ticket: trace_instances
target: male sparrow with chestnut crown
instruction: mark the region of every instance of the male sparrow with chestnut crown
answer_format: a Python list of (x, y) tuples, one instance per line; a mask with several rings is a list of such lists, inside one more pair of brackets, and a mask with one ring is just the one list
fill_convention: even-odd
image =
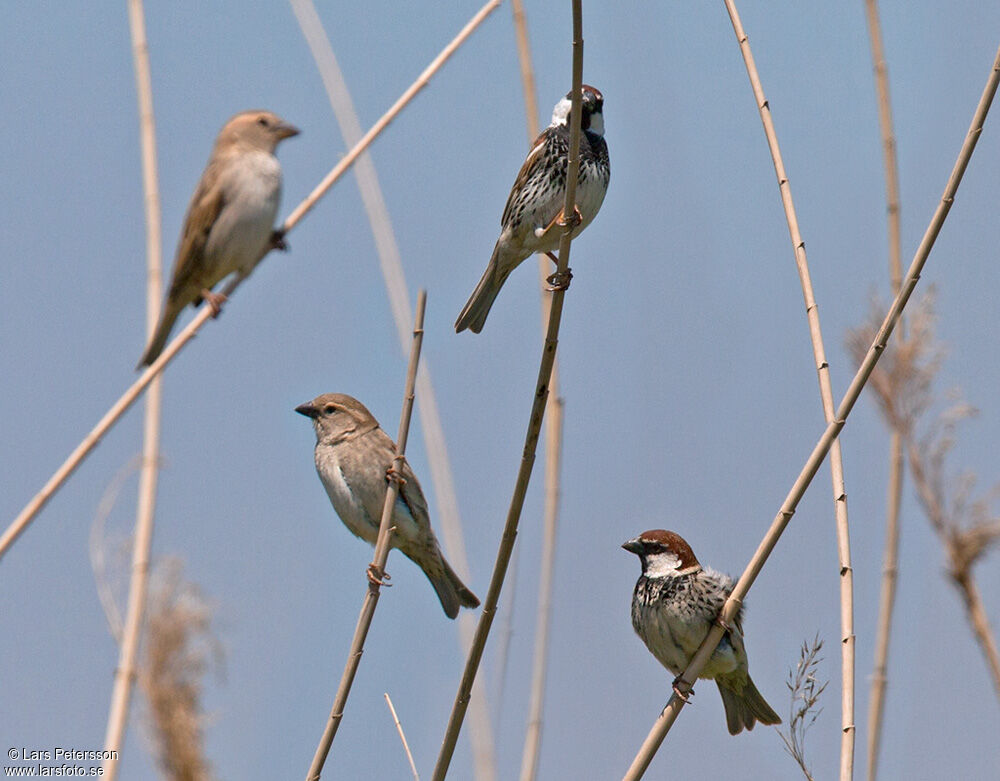
[(280, 200), (282, 181), (281, 167), (274, 153), (279, 142), (299, 133), (298, 129), (268, 111), (246, 111), (231, 118), (218, 134), (212, 153), (189, 205), (176, 255), (172, 278), (156, 330), (138, 366), (150, 365), (162, 352), (176, 319), (188, 304), (199, 305), (204, 298), (217, 311), (222, 300), (211, 289), (232, 272), (246, 278), (271, 248), (285, 248), (281, 238), (273, 226)]
[[(388, 471), (395, 457), (395, 445), (366, 407), (353, 397), (343, 394), (325, 394), (297, 407), (295, 411), (312, 419), (316, 435), (314, 456), (317, 472), (338, 515), (352, 533), (373, 545), (376, 543), (386, 495)], [(400, 489), (393, 511), (391, 544), (421, 568), (433, 586), (446, 614), (454, 620), (461, 606), (475, 608), (480, 601), (462, 582), (445, 559), (430, 524), (427, 504), (419, 484), (408, 463), (404, 461), (399, 475)]]
[[(558, 228), (565, 199), (570, 135), (571, 91), (555, 105), (550, 125), (536, 139), (512, 187), (501, 220), (502, 230), (485, 273), (459, 316), (455, 326), (458, 333), (466, 329), (480, 333), (493, 303), (510, 272), (532, 254), (540, 251), (549, 254), (558, 247), (562, 231)], [(575, 238), (594, 219), (602, 204), (611, 178), (607, 145), (604, 139), (603, 95), (593, 86), (582, 85), (580, 163), (576, 196), (576, 213), (571, 219), (577, 223), (572, 234)]]
[[(624, 549), (636, 554), (641, 559), (642, 573), (635, 586), (632, 603), (632, 621), (635, 631), (658, 660), (679, 678), (711, 628), (736, 582), (728, 575), (701, 566), (687, 542), (674, 532), (662, 530), (650, 530), (623, 544)], [(729, 732), (734, 735), (745, 729), (752, 730), (757, 721), (766, 725), (782, 723), (780, 718), (766, 702), (750, 678), (741, 625), (743, 610), (741, 605), (733, 626), (728, 629), (698, 677), (716, 680), (723, 701)]]

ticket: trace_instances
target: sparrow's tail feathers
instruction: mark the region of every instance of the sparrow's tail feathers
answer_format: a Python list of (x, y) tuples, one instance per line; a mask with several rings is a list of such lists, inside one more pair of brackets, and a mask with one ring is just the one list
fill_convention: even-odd
[(743, 682), (719, 677), (717, 683), (724, 705), (729, 733), (735, 735), (744, 729), (751, 730), (758, 721), (765, 725), (781, 724), (781, 719), (766, 702), (748, 675)]
[(453, 619), (457, 617), (460, 607), (468, 607), (473, 608), (479, 606), (479, 601), (476, 597), (462, 582), (452, 569), (443, 556), (439, 556), (437, 561), (432, 569), (424, 568), (425, 573), (435, 590), (444, 611), (449, 618)]
[(179, 308), (168, 300), (165, 304), (153, 336), (137, 367), (138, 370), (153, 363), (163, 350), (167, 342), (174, 324), (184, 306)]
[(446, 560), (442, 557), (442, 562), (446, 578), (450, 581), (456, 592), (461, 606), (468, 608), (476, 608), (480, 605), (480, 601), (472, 591), (465, 585)]
[(481, 332), (491, 308), (499, 292), (512, 268), (502, 270), (500, 264), (500, 246), (498, 241), (486, 270), (474, 291), (456, 321), (455, 328), (458, 333), (468, 329), (475, 333)]

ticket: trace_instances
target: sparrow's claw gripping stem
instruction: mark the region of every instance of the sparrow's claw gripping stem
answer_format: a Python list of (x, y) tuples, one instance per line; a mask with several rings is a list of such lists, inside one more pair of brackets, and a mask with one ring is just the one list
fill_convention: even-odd
[(200, 295), (212, 310), (212, 317), (217, 318), (221, 314), (222, 306), (228, 299), (224, 294), (216, 293), (206, 288), (201, 291)]
[(391, 464), (386, 470), (386, 481), (395, 481), (401, 488), (408, 482), (397, 469)]
[(371, 585), (379, 587), (382, 586), (391, 587), (392, 584), (388, 583), (387, 581), (391, 580), (391, 576), (383, 570), (381, 570), (373, 563), (371, 563), (366, 570), (367, 577)]
[(555, 272), (545, 279), (550, 285), (546, 288), (550, 293), (559, 290), (566, 291), (568, 288), (573, 275), (571, 271), (568, 267), (564, 272)]
[(574, 205), (573, 215), (569, 219), (561, 218), (558, 221), (558, 225), (563, 228), (568, 227), (574, 228), (582, 223), (583, 220), (582, 215), (578, 207)]
[[(694, 696), (695, 692), (683, 677), (679, 675), (672, 681), (672, 690), (675, 695), (687, 705), (690, 701), (690, 697)], [(682, 683), (688, 686), (689, 689), (686, 693), (679, 688)]]

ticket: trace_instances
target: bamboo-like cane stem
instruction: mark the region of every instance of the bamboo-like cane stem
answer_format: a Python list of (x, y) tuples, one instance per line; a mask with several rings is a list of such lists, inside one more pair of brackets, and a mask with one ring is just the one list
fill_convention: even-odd
[(903, 482), (903, 454), (901, 433), (897, 430), (890, 435), (890, 471), (887, 492), (887, 516), (875, 651), (869, 698), (867, 754), (867, 777), (869, 781), (874, 781), (876, 777), (886, 690), (888, 679), (887, 668), (892, 614), (894, 605), (898, 572), (899, 522)]
[[(982, 130), (984, 122), (1000, 81), (1000, 48), (998, 48), (991, 71), (942, 197), (927, 228), (900, 289), (838, 407), (834, 420), (828, 424), (791, 488), (769, 529), (734, 588), (720, 615), (721, 622), (728, 623), (732, 621), (746, 595), (794, 513), (798, 504), (840, 432), (885, 348), (895, 326), (919, 279), (920, 274), (953, 203), (955, 196)], [(675, 693), (670, 699), (649, 733), (623, 780), (634, 781), (641, 778), (684, 704), (684, 700)], [(692, 687), (685, 681), (694, 681), (715, 649), (725, 631), (720, 624), (715, 624), (684, 671), (678, 687), (685, 695)]]
[[(343, 674), (337, 690), (330, 715), (306, 777), (307, 781), (318, 781), (331, 746), (343, 717), (343, 713), (364, 649), (364, 644), (380, 595), (380, 584), (375, 581), (383, 576), (390, 547), (390, 540), (393, 529), (392, 516), (399, 490), (398, 477), (389, 481), (374, 552), (374, 559), (368, 572), (376, 577), (370, 578)], [(395, 476), (402, 472), (414, 398), (414, 391), (423, 335), (423, 325), (427, 291), (421, 290), (418, 297), (405, 389), (394, 458), (390, 465)]]
[(282, 227), (285, 231), (289, 230), (310, 210), (342, 174), (372, 142), (396, 117), (417, 93), (427, 85), (432, 77), (465, 41), (487, 16), (499, 6), (501, 0), (489, 0), (459, 33), (440, 53), (390, 108), (327, 176), (315, 187), (313, 191), (288, 217)]
[[(800, 232), (789, 180), (786, 173), (768, 101), (765, 96), (748, 40), (733, 0), (724, 0), (735, 33), (739, 43), (773, 162), (804, 299), (825, 421), (830, 424), (834, 416), (834, 402), (829, 367), (825, 354), (818, 310), (814, 294), (804, 241)], [(833, 441), (830, 453), (830, 467), (835, 511), (841, 615), (841, 728), (840, 781), (852, 781), (856, 731), (854, 720), (855, 664), (854, 603), (847, 500), (840, 439)]]
[[(191, 321), (119, 399), (70, 455), (44, 486), (29, 502), (0, 537), (0, 559), (38, 513), (100, 440), (142, 393), (150, 383), (213, 315), (212, 307), (202, 306)], [(501, 0), (489, 0), (448, 46), (440, 53), (401, 97), (330, 172), (305, 200), (296, 208), (282, 224), (281, 231), (288, 233), (315, 204), (350, 167), (362, 153), (424, 86), (474, 30), (498, 5)], [(237, 275), (220, 290), (223, 296), (230, 297), (242, 281)]]
[[(554, 573), (559, 503), (562, 443), (563, 403), (559, 387), (559, 365), (556, 357), (551, 374), (545, 421), (545, 458), (543, 528), (529, 711), (521, 767), (520, 781), (535, 781), (540, 750), (547, 670), (548, 641)], [(530, 145), (539, 134), (537, 96), (526, 20), (522, 0), (512, 0), (512, 12), (514, 20), (522, 84), (528, 140)], [(550, 266), (548, 256), (538, 254), (538, 265), (541, 293), (541, 326), (543, 335), (547, 331), (550, 296), (546, 282)], [(513, 601), (507, 615), (508, 621), (512, 621)]]
[[(161, 378), (157, 377), (151, 385), (146, 399), (143, 446), (129, 593), (118, 663), (115, 673), (104, 746), (105, 750), (120, 755), (127, 723), (145, 610), (160, 455)], [(139, 111), (146, 232), (147, 278), (147, 336), (151, 338), (158, 320), (162, 294), (161, 220), (156, 157), (155, 123), (148, 49), (142, 0), (128, 0), (128, 10)], [(117, 778), (120, 760), (104, 760), (103, 773), (112, 781)]]
[[(555, 560), (559, 490), (559, 471), (558, 467), (559, 449), (553, 451), (546, 448), (546, 479), (542, 555), (538, 590), (539, 594), (536, 621), (529, 713), (521, 767), (520, 781), (534, 781), (537, 775), (541, 744), (543, 711), (547, 670), (547, 659)], [(550, 398), (549, 419), (554, 420), (557, 434), (561, 437), (563, 409), (562, 400)], [(561, 440), (556, 444), (561, 448)]]
[[(465, 582), (469, 582), (468, 560), (452, 471), (428, 362), (425, 357), (418, 369), (416, 391), (418, 408), (431, 477), (438, 506), (437, 516), (444, 548), (455, 571)], [(406, 353), (411, 336), (410, 328), (413, 318), (408, 289), (399, 249), (371, 155), (366, 152), (359, 156), (354, 168), (361, 196), (373, 234), (393, 318), (396, 324), (402, 351)], [(346, 145), (350, 148), (362, 138), (363, 132), (347, 85), (327, 35), (312, 0), (290, 0), (291, 6), (315, 61)], [(489, 710), (482, 686), (477, 684), (471, 707), (469, 735), (474, 758), (474, 776), (477, 781), (496, 781), (495, 745)], [(474, 614), (462, 610), (458, 618), (460, 648), (463, 656), (468, 653), (474, 631)]]
[[(883, 720), (885, 693), (888, 680), (888, 655), (898, 570), (899, 524), (904, 473), (901, 430), (897, 421), (890, 438), (890, 470), (887, 494), (886, 528), (875, 652), (869, 697), (867, 751), (867, 780), (875, 781)], [(865, 0), (866, 14), (878, 103), (880, 133), (882, 138), (887, 208), (887, 220), (889, 247), (889, 272), (893, 293), (898, 292), (902, 276), (898, 169), (887, 70), (878, 11), (877, 0)], [(898, 344), (905, 339), (906, 329), (905, 320), (901, 317), (896, 336)]]
[[(557, 347), (565, 290), (557, 289), (552, 295), (549, 321), (536, 385), (523, 454), (493, 572), (471, 650), (468, 657), (433, 774), (432, 781), (443, 781), (448, 770), (469, 701), (471, 691), (495, 614), (514, 543), (544, 416), (550, 378)], [(572, 102), (566, 196), (563, 209), (564, 216), (574, 214), (579, 165), (583, 48), (581, 0), (572, 0), (573, 24)], [(569, 268), (572, 227), (572, 221), (566, 219), (559, 246), (557, 275), (565, 276)]]
[(384, 697), (393, 719), (396, 728), (402, 742), (411, 771), (415, 781), (419, 781), (419, 775), (403, 729), (390, 697), (386, 691)]

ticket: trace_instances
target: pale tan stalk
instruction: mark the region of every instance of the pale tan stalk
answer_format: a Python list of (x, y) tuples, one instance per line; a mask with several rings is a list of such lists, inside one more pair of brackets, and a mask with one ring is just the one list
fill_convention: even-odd
[(421, 290), (418, 297), (405, 389), (394, 458), (390, 463), (395, 478), (389, 480), (375, 547), (374, 558), (369, 570), (368, 585), (347, 660), (330, 715), (306, 777), (307, 781), (318, 781), (331, 746), (343, 717), (344, 708), (364, 650), (364, 644), (380, 595), (380, 578), (384, 576), (392, 531), (392, 516), (400, 486), (398, 476), (402, 472), (413, 404), (416, 377), (423, 337), (423, 325), (427, 291)]
[[(156, 377), (150, 386), (146, 399), (143, 448), (129, 592), (118, 663), (115, 673), (104, 746), (106, 751), (120, 752), (124, 740), (142, 630), (146, 603), (160, 454), (161, 377)], [(127, 0), (139, 110), (146, 231), (147, 277), (147, 338), (151, 338), (158, 322), (162, 292), (161, 221), (156, 158), (155, 124), (148, 50), (142, 0)], [(105, 776), (112, 781), (117, 778), (120, 760), (105, 760), (102, 764)]]
[(899, 522), (903, 483), (903, 464), (902, 435), (897, 429), (890, 436), (890, 471), (887, 492), (887, 515), (875, 650), (869, 697), (867, 756), (867, 779), (875, 781), (888, 676), (887, 671), (892, 614), (894, 606), (898, 573)]
[[(1000, 81), (1000, 48), (998, 48), (990, 74), (943, 195), (927, 228), (900, 289), (840, 404), (834, 419), (827, 426), (790, 490), (769, 529), (720, 613), (720, 621), (713, 626), (682, 675), (677, 687), (684, 694), (693, 687), (687, 681), (695, 681), (725, 632), (722, 624), (732, 622), (746, 595), (794, 513), (799, 502), (846, 422), (847, 418), (877, 363), (899, 318), (915, 287), (929, 254), (949, 212), (965, 171), (982, 130), (983, 124)], [(652, 728), (624, 777), (625, 781), (634, 781), (641, 778), (684, 704), (684, 700), (674, 693)]]
[[(529, 710), (521, 768), (520, 781), (534, 781), (537, 771), (540, 748), (547, 673), (547, 658), (555, 559), (560, 487), (563, 409), (564, 401), (559, 392), (559, 367), (557, 357), (553, 362), (545, 420), (545, 458), (543, 530)], [(529, 146), (539, 134), (537, 97), (527, 25), (522, 0), (512, 0), (512, 11), (514, 20), (525, 108), (526, 126)], [(541, 326), (543, 334), (547, 331), (551, 294), (547, 282), (550, 266), (549, 257), (539, 253), (538, 264), (541, 294)], [(513, 621), (513, 599), (506, 620)]]
[(459, 33), (426, 68), (417, 79), (376, 123), (355, 146), (296, 209), (287, 218), (282, 228), (287, 231), (306, 214), (342, 174), (385, 128), (401, 111), (419, 91), (425, 87), (433, 76), (485, 19), (492, 12), (499, 6), (501, 0), (488, 0)]
[[(202, 306), (191, 321), (119, 399), (70, 455), (44, 486), (30, 501), (0, 537), (0, 558), (4, 554), (59, 488), (100, 440), (142, 393), (150, 383), (212, 316), (212, 307)], [(282, 224), (280, 230), (288, 233), (347, 170), (430, 79), (475, 29), (499, 4), (500, 0), (489, 0), (456, 37), (432, 62), (402, 96), (339, 162), (313, 191)], [(223, 296), (229, 298), (243, 280), (236, 275), (220, 290)]]
[[(785, 170), (769, 105), (764, 93), (748, 40), (733, 0), (724, 0), (741, 50), (773, 162), (804, 298), (825, 421), (830, 424), (834, 415), (834, 402), (828, 362), (826, 358), (817, 306), (814, 295), (804, 241), (800, 232), (790, 186)], [(840, 781), (850, 781), (853, 777), (855, 742), (854, 703), (855, 679), (855, 652), (853, 574), (851, 560), (847, 500), (839, 438), (833, 442), (830, 453), (830, 467), (834, 501), (839, 567), (841, 622), (841, 726)]]
[(100, 499), (91, 525), (88, 542), (89, 554), (95, 581), (95, 585), (108, 625), (109, 632), (116, 645), (120, 644), (123, 630), (123, 620), (114, 595), (114, 590), (105, 560), (105, 524), (127, 479), (141, 467), (141, 455), (137, 454), (119, 469), (106, 488)]
[[(539, 597), (537, 610), (529, 713), (521, 766), (520, 781), (534, 781), (537, 775), (542, 733), (542, 723), (547, 667), (548, 644), (551, 619), (551, 607), (554, 578), (559, 487), (558, 451), (555, 459), (547, 448), (545, 500), (541, 568), (538, 587)], [(561, 437), (563, 409), (562, 399), (549, 398), (549, 419), (555, 419), (557, 431)], [(550, 462), (554, 460), (556, 464), (550, 469)]]
[(394, 723), (403, 745), (410, 768), (415, 781), (419, 781), (419, 775), (403, 729), (388, 692), (383, 694), (393, 719)]
[[(494, 617), (516, 536), (518, 524), (533, 465), (549, 392), (549, 382), (558, 343), (558, 335), (566, 289), (557, 289), (552, 296), (548, 327), (533, 398), (533, 403), (520, 467), (489, 587), (440, 751), (432, 777), (433, 781), (442, 781), (447, 773), (469, 701), (470, 695)], [(563, 215), (574, 215), (576, 206), (575, 200), (580, 161), (580, 137), (583, 49), (581, 0), (572, 0), (573, 24), (572, 102), (566, 192)], [(564, 220), (560, 242), (556, 275), (563, 279), (568, 278), (572, 228), (572, 221)]]
[[(452, 471), (428, 362), (425, 358), (419, 367), (417, 377), (417, 405), (438, 508), (437, 515), (443, 543), (453, 568), (464, 582), (470, 582), (467, 554)], [(407, 352), (413, 315), (400, 252), (372, 158), (366, 151), (359, 156), (354, 168), (361, 196), (373, 234), (392, 314), (397, 327), (402, 351)], [(362, 138), (362, 130), (350, 92), (312, 0), (290, 0), (291, 6), (315, 61), (346, 146), (351, 147)], [(474, 760), (474, 776), (477, 781), (495, 781), (497, 776), (494, 738), (486, 697), (481, 683), (477, 682), (471, 707), (470, 738)], [(474, 630), (474, 615), (464, 611), (458, 616), (459, 642), (463, 656), (468, 653)]]
[[(539, 127), (537, 116), (537, 98), (525, 16), (521, 0), (512, 0), (511, 5), (517, 43), (529, 147), (538, 135)], [(510, 595), (506, 603), (498, 648), (496, 654), (497, 680), (496, 691), (497, 695), (496, 722), (500, 723), (505, 691), (510, 645), (513, 633), (513, 622), (515, 613), (520, 549), (514, 548), (509, 573), (512, 583)], [(549, 267), (547, 255), (538, 254), (538, 266), (542, 296), (541, 306), (542, 330), (544, 336), (548, 308), (546, 304), (546, 278)], [(558, 398), (558, 360), (553, 366), (550, 390), (552, 396)], [(548, 414), (545, 421), (546, 433), (546, 470), (549, 470), (550, 431), (551, 418)]]
[[(867, 779), (875, 781), (883, 718), (890, 636), (898, 570), (899, 522), (904, 472), (903, 465), (902, 434), (898, 422), (894, 424), (890, 439), (890, 464), (885, 541), (874, 659), (869, 698), (867, 754)], [(865, 0), (866, 14), (878, 101), (880, 133), (882, 138), (887, 206), (887, 220), (889, 244), (889, 271), (893, 293), (898, 292), (902, 275), (898, 170), (887, 70), (882, 39), (877, 0)], [(905, 320), (901, 317), (896, 336), (898, 343), (906, 337)]]

